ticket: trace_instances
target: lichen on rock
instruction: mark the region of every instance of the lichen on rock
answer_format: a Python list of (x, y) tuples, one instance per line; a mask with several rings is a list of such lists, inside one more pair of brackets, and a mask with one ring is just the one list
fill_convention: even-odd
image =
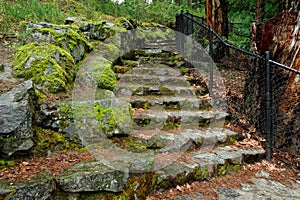
[(61, 91), (65, 91), (70, 88), (68, 84), (72, 82), (75, 76), (76, 72), (74, 60), (70, 54), (65, 50), (59, 47), (49, 43), (32, 43), (26, 45), (19, 48), (16, 53), (16, 57), (14, 63), (14, 71), (16, 76), (21, 78), (28, 79), (32, 80), (34, 83), (42, 88), (47, 90), (52, 93), (60, 92)]

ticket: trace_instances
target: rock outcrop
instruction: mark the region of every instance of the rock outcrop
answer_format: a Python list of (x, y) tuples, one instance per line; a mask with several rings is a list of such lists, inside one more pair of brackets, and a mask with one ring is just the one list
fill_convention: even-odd
[(10, 91), (1, 95), (0, 98), (0, 151), (1, 153), (9, 156), (19, 151), (25, 151), (30, 149), (34, 145), (32, 139), (32, 123), (34, 111), (33, 105), (33, 101), (35, 94), (35, 92), (32, 81), (26, 81), (14, 88)]

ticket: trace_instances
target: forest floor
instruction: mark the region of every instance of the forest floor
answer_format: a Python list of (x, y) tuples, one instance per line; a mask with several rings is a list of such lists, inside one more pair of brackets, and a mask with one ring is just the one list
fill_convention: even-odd
[[(218, 191), (223, 187), (234, 189), (241, 188), (243, 184), (252, 184), (253, 178), (257, 178), (258, 174), (264, 172), (268, 174), (267, 179), (276, 181), (292, 189), (296, 189), (292, 182), (298, 184), (298, 191), (300, 187), (300, 156), (292, 156), (288, 153), (274, 152), (272, 161), (268, 162), (264, 160), (258, 163), (246, 165), (240, 172), (199, 182), (194, 182), (173, 188), (163, 193), (158, 192), (148, 196), (146, 200), (170, 199), (174, 199), (182, 195), (190, 195), (200, 193), (203, 199), (218, 199), (219, 194)], [(52, 155), (47, 157), (31, 157), (17, 160), (14, 166), (0, 169), (0, 180), (6, 180), (13, 183), (27, 179), (45, 169), (49, 170), (54, 177), (65, 169), (69, 168), (79, 162), (86, 161), (95, 159), (87, 152), (81, 151), (73, 151), (64, 153)], [(0, 63), (12, 63), (14, 51), (12, 48), (13, 41), (6, 40), (0, 36)], [(245, 140), (238, 143), (235, 145), (255, 147), (255, 145), (261, 145), (257, 138), (252, 138), (250, 134)], [(0, 92), (5, 89), (14, 87), (16, 83), (6, 82), (0, 81)], [(188, 197), (182, 199), (193, 199)]]

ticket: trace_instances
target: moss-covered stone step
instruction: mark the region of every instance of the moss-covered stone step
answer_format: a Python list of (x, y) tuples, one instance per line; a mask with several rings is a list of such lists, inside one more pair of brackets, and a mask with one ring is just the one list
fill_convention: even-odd
[(162, 86), (183, 87), (187, 87), (191, 86), (191, 85), (187, 78), (183, 77), (162, 76), (145, 75), (125, 74), (121, 74), (118, 76), (119, 80), (118, 84), (131, 84), (150, 85), (157, 85)]
[(194, 97), (206, 95), (208, 92), (206, 88), (198, 87), (200, 88), (190, 87), (186, 87), (166, 86), (160, 86), (158, 85), (154, 86), (150, 84), (148, 85), (142, 85), (131, 83), (133, 84), (128, 84), (122, 83), (124, 84), (118, 84), (115, 89), (114, 91), (117, 97), (118, 96), (146, 96), (150, 95), (159, 96), (169, 96)]
[[(152, 65), (154, 66), (150, 68), (146, 66), (142, 65), (136, 67), (126, 72), (128, 74), (139, 75), (144, 74), (142, 75), (157, 76), (170, 76), (177, 77), (181, 76), (181, 74), (180, 70), (172, 68), (166, 65), (158, 64), (160, 65)], [(155, 66), (159, 66), (160, 67), (155, 67)]]
[[(177, 55), (171, 51), (167, 51), (163, 50), (164, 48), (168, 47), (167, 44), (169, 43), (162, 43), (161, 47), (159, 43), (152, 43), (154, 44), (149, 44), (145, 45), (142, 49), (139, 49), (135, 51), (135, 56), (138, 57), (154, 57), (167, 58), (173, 56)], [(172, 48), (174, 47), (176, 46), (172, 46)], [(170, 44), (172, 44), (171, 42)]]
[(211, 128), (203, 130), (192, 130), (190, 129), (173, 131), (167, 132), (169, 131), (155, 130), (156, 129), (146, 131), (146, 130), (133, 130), (130, 134), (135, 142), (144, 146), (145, 148), (158, 150), (160, 152), (186, 151), (190, 151), (200, 147), (207, 148), (213, 148), (219, 145), (229, 145), (238, 140), (243, 139), (243, 134), (237, 133), (224, 128)]
[(176, 128), (182, 128), (197, 129), (200, 127), (223, 127), (225, 121), (225, 117), (229, 115), (225, 112), (217, 111), (164, 111), (159, 108), (156, 110), (147, 110), (143, 112), (139, 111), (138, 112), (134, 112), (133, 117), (133, 122), (134, 120), (133, 127), (135, 129), (145, 129), (149, 130), (155, 128), (159, 128), (165, 130)]
[(167, 97), (161, 96), (133, 96), (129, 97), (119, 97), (131, 103), (132, 107), (132, 108), (136, 108), (149, 109), (154, 106), (162, 106), (162, 109), (167, 110), (188, 110), (192, 111), (199, 110), (208, 110), (212, 109), (212, 103), (210, 98), (206, 98), (186, 97), (173, 97), (165, 96)]

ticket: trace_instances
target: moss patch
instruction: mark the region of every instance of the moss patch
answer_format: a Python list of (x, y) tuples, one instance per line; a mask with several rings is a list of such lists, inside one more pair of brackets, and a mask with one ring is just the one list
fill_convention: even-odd
[(241, 170), (242, 168), (242, 166), (241, 165), (237, 165), (231, 164), (227, 162), (228, 163), (224, 163), (226, 164), (218, 167), (218, 171), (216, 175), (216, 177), (227, 175), (231, 173), (233, 173)]

